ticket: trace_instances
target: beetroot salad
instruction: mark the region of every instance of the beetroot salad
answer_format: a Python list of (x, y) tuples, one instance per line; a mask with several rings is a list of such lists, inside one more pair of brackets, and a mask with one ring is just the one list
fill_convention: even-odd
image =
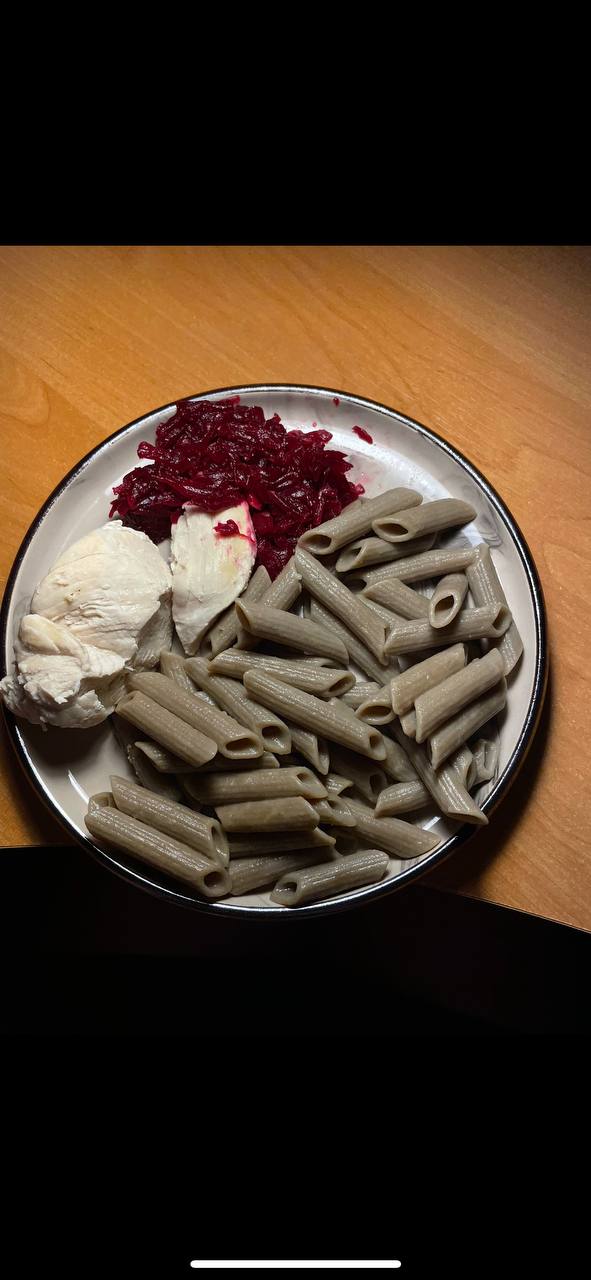
[[(132, 469), (115, 488), (110, 517), (118, 517), (125, 525), (146, 533), (156, 545), (167, 537), (186, 503), (205, 513), (214, 513), (246, 501), (249, 505), (258, 545), (256, 565), (264, 565), (273, 580), (291, 557), (301, 533), (339, 515), (341, 511), (364, 491), (345, 477), (353, 466), (342, 452), (326, 449), (332, 433), (321, 429), (306, 432), (284, 428), (277, 413), (267, 420), (261, 407), (240, 405), (239, 396), (217, 401), (179, 401), (174, 415), (157, 427), (155, 443), (140, 442), (137, 456), (150, 464)], [(216, 527), (221, 536), (230, 536), (232, 531), (221, 524)]]

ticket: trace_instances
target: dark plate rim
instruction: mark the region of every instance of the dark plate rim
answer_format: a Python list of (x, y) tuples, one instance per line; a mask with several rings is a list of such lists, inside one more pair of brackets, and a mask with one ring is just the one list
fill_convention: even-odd
[[(223, 394), (243, 395), (260, 392), (319, 393), (360, 406), (366, 406), (400, 422), (437, 445), (468, 473), (479, 486), (508, 527), (523, 564), (532, 597), (536, 638), (535, 671), (531, 699), (517, 744), (503, 773), (482, 806), (488, 817), (506, 796), (525, 760), (539, 724), (547, 686), (549, 660), (545, 603), (538, 571), (526, 540), (504, 501), (479, 469), (438, 433), (396, 410), (379, 402), (338, 389), (308, 384), (258, 383), (218, 388), (192, 394), (181, 399), (204, 399)], [(71, 837), (110, 870), (125, 880), (157, 896), (212, 915), (246, 919), (280, 919), (327, 915), (375, 900), (401, 889), (422, 877), (477, 835), (480, 828), (464, 824), (444, 844), (417, 864), (401, 871), (397, 877), (341, 896), (333, 901), (310, 904), (291, 911), (275, 907), (243, 907), (219, 900), (209, 901), (184, 894), (172, 881), (169, 887), (150, 880), (138, 870), (107, 853), (77, 831), (60, 810), (36, 774), (19, 729), (17, 719), (3, 707), (5, 722), (10, 740), (25, 774), (43, 803)], [(8, 613), (16, 579), (25, 554), (51, 508), (73, 480), (104, 450), (116, 439), (131, 431), (146, 419), (175, 406), (179, 400), (173, 400), (140, 416), (112, 433), (86, 454), (57, 485), (38, 512), (21, 543), (8, 578), (0, 611), (0, 676), (7, 674), (6, 661)]]

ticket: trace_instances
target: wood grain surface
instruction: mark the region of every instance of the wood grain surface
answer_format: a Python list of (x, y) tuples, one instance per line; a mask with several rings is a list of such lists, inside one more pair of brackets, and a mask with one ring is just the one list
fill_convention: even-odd
[[(589, 566), (591, 559), (591, 249), (571, 247), (79, 247), (18, 247), (0, 247), (0, 351), (1, 503), (0, 575), (4, 582), (22, 538), (45, 497), (77, 460), (109, 433), (152, 408), (185, 395), (241, 382), (303, 382), (337, 388), (381, 401), (435, 429), (468, 456), (502, 494), (529, 543), (541, 575), (548, 610), (551, 665), (550, 689), (541, 728), (525, 767), (489, 829), (429, 877), (430, 884), (591, 930), (591, 863), (587, 735), (591, 714), (588, 638), (591, 633)], [(63, 833), (41, 806), (21, 772), (2, 731), (0, 746), (0, 845), (63, 844)]]

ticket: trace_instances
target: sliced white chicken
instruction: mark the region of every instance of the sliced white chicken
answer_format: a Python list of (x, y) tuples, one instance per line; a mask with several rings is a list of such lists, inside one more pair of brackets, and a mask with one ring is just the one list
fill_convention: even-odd
[(160, 649), (170, 648), (173, 633), (171, 609), (172, 574), (156, 547), (145, 534), (123, 526), (121, 521), (113, 520), (81, 539), (63, 553), (37, 588), (31, 604), (31, 611), (67, 627), (80, 642), (113, 651), (134, 667), (155, 666)]
[(28, 614), (22, 621), (15, 649), (16, 675), (4, 677), (0, 685), (0, 691), (7, 706), (15, 714), (37, 724), (74, 728), (90, 727), (101, 722), (112, 712), (117, 701), (124, 691), (124, 659), (112, 651), (85, 644), (78, 640), (67, 627), (35, 614)]
[[(221, 511), (213, 515), (201, 512), (188, 504), (172, 530), (171, 549), (172, 589), (172, 615), (179, 638), (187, 655), (195, 654), (202, 638), (214, 619), (240, 595), (249, 580), (256, 556), (257, 544), (248, 506), (247, 502)], [(215, 526), (231, 520), (238, 526), (239, 534), (223, 536), (216, 532)]]

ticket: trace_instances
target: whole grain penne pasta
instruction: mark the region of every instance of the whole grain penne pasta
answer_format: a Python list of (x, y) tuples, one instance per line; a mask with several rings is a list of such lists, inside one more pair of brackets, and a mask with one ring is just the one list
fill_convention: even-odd
[(320, 822), (330, 826), (352, 828), (356, 827), (356, 820), (346, 802), (333, 793), (325, 799), (313, 802)]
[(199, 731), (140, 691), (135, 690), (122, 697), (117, 704), (117, 713), (135, 725), (177, 757), (194, 767), (206, 763), (214, 757), (217, 751), (216, 742), (210, 737)]
[(329, 768), (329, 754), (326, 742), (316, 734), (301, 727), (288, 720), (287, 722), (291, 738), (293, 749), (311, 764), (320, 774), (325, 775)]
[(436, 534), (431, 534), (404, 544), (397, 544), (385, 541), (375, 536), (356, 540), (342, 549), (336, 563), (336, 571), (342, 574), (374, 565), (392, 562), (397, 559), (420, 553), (431, 549), (435, 540)]
[(147, 789), (169, 800), (180, 801), (182, 797), (180, 789), (175, 780), (158, 771), (146, 756), (138, 748), (136, 744), (132, 743), (127, 748), (126, 755), (141, 785)]
[(448, 628), (432, 628), (428, 619), (403, 622), (391, 628), (386, 643), (385, 650), (388, 656), (451, 644), (467, 640), (488, 637), (497, 638), (510, 623), (506, 616), (505, 606), (493, 603), (487, 606), (464, 610)]
[(341, 775), (347, 778), (368, 801), (373, 806), (382, 790), (387, 787), (387, 778), (383, 767), (378, 767), (370, 761), (358, 755), (354, 752), (332, 745), (330, 749), (330, 756), (331, 768)]
[[(197, 772), (200, 776), (204, 774), (214, 774), (231, 771), (241, 772), (262, 769), (276, 769), (280, 768), (279, 761), (274, 754), (265, 751), (261, 757), (250, 759), (230, 760), (218, 753), (211, 762), (201, 767)], [(180, 780), (184, 786), (185, 777)]]
[(397, 613), (391, 609), (386, 607), (367, 597), (363, 597), (367, 607), (371, 609), (384, 623), (387, 630), (401, 621), (405, 620), (403, 615)]
[(346, 544), (368, 533), (372, 527), (373, 520), (382, 515), (388, 515), (403, 509), (407, 509), (422, 503), (422, 496), (414, 490), (403, 488), (393, 488), (371, 499), (366, 499), (358, 505), (352, 504), (344, 509), (339, 516), (305, 532), (299, 539), (298, 546), (318, 556), (330, 555)]
[(353, 784), (353, 780), (333, 772), (329, 772), (324, 778), (324, 782), (328, 792), (339, 796), (344, 791), (352, 788)]
[[(302, 588), (301, 581), (295, 565), (295, 559), (293, 556), (260, 598), (259, 602), (267, 607), (286, 611), (290, 609), (300, 595)], [(246, 633), (238, 622), (237, 637), (238, 647), (242, 649), (251, 649), (256, 648), (258, 641), (252, 634)]]
[(323, 626), (311, 620), (280, 610), (272, 609), (265, 605), (247, 605), (237, 602), (235, 608), (240, 624), (245, 631), (258, 639), (263, 639), (295, 650), (314, 655), (325, 656), (342, 665), (347, 666), (349, 659), (348, 651), (342, 639)]
[(328, 792), (313, 772), (304, 766), (286, 768), (203, 775), (198, 774), (186, 779), (185, 790), (199, 802), (209, 805), (303, 795), (310, 802), (327, 798)]
[(358, 831), (362, 837), (372, 843), (373, 847), (381, 849), (398, 858), (415, 858), (434, 849), (440, 842), (439, 836), (407, 822), (394, 818), (376, 818), (371, 810), (357, 800), (348, 798), (348, 804), (356, 818)]
[(187, 693), (162, 674), (154, 672), (132, 673), (128, 678), (130, 688), (146, 695), (190, 726), (212, 739), (221, 753), (230, 758), (252, 758), (263, 754), (263, 742), (250, 730), (216, 707), (210, 705), (194, 693)]
[(184, 656), (163, 651), (160, 654), (160, 670), (162, 674), (177, 684), (179, 688), (190, 694), (195, 695), (196, 692), (195, 687), (186, 670)]
[[(374, 656), (363, 642), (348, 628), (333, 615), (318, 601), (311, 599), (311, 614), (312, 618), (329, 626), (344, 639), (349, 653), (350, 661), (360, 668), (364, 673), (381, 686), (387, 678), (392, 678), (397, 672), (397, 665), (392, 664), (385, 668)], [(330, 696), (336, 694), (336, 690), (332, 689)]]
[[(375, 600), (379, 603), (384, 604), (390, 610), (401, 618), (408, 620), (428, 619), (430, 610), (430, 603), (428, 598), (394, 577), (387, 580), (387, 583), (379, 584), (373, 589), (367, 589), (367, 596), (368, 600)], [(366, 595), (364, 590), (362, 597)]]
[(280, 755), (288, 754), (291, 750), (291, 739), (287, 726), (267, 709), (249, 699), (241, 681), (209, 674), (207, 661), (199, 657), (187, 660), (186, 671), (194, 682), (214, 699), (218, 705), (239, 723), (247, 727), (262, 741), (264, 749)]
[[(487, 605), (494, 601), (499, 600), (508, 607), (507, 599), (502, 587), (488, 547), (483, 543), (475, 548), (474, 559), (467, 569), (466, 573), (472, 597), (476, 606)], [(514, 668), (521, 657), (523, 650), (523, 643), (515, 622), (511, 618), (511, 623), (495, 647), (500, 652), (504, 665), (504, 674), (508, 675)]]
[(355, 684), (355, 677), (349, 670), (326, 667), (314, 662), (296, 661), (271, 655), (245, 652), (237, 649), (232, 649), (216, 656), (208, 665), (210, 674), (238, 678), (242, 678), (247, 671), (262, 670), (277, 676), (282, 682), (315, 694), (319, 697), (337, 696), (348, 691)]
[(244, 683), (246, 688), (258, 701), (278, 711), (296, 724), (331, 741), (335, 741), (373, 759), (383, 759), (385, 754), (380, 733), (371, 727), (363, 724), (353, 715), (350, 720), (344, 713), (348, 708), (332, 706), (298, 688), (284, 684), (280, 680), (266, 672), (250, 670), (244, 674)]
[(404, 511), (399, 510), (392, 515), (383, 516), (373, 520), (372, 527), (375, 534), (384, 540), (399, 543), (468, 523), (476, 517), (476, 511), (470, 504), (461, 500), (451, 498), (422, 503), (420, 507), (413, 506)]
[(375, 681), (358, 681), (350, 691), (343, 695), (343, 701), (350, 707), (355, 710), (363, 704), (370, 696), (381, 694), (381, 686)]
[(381, 665), (387, 665), (384, 655), (384, 646), (386, 631), (382, 623), (361, 600), (350, 592), (344, 584), (330, 573), (325, 567), (302, 547), (297, 547), (295, 557), (297, 570), (301, 575), (303, 584), (313, 597), (344, 623), (371, 652)]
[(270, 896), (272, 901), (287, 907), (301, 906), (308, 902), (323, 900), (361, 886), (378, 882), (386, 874), (389, 858), (383, 851), (365, 849), (338, 860), (290, 871), (278, 880)]
[(405, 738), (401, 728), (395, 721), (392, 730), (398, 741), (408, 755), (416, 773), (432, 796), (441, 813), (454, 819), (476, 825), (487, 825), (488, 819), (475, 803), (455, 771), (446, 765), (437, 772), (431, 764), (424, 748), (412, 740)]
[(497, 771), (499, 755), (499, 742), (484, 738), (480, 738), (472, 747), (473, 762), (474, 764), (473, 785), (477, 786), (494, 778)]
[(230, 892), (232, 884), (228, 870), (185, 843), (179, 841), (112, 807), (90, 810), (85, 817), (85, 824), (92, 837), (122, 850), (185, 883), (208, 898), (219, 898)]
[(168, 775), (177, 775), (194, 772), (198, 766), (188, 763), (158, 743), (145, 740), (136, 740), (135, 745), (138, 752), (142, 754), (159, 774)]
[(362, 580), (366, 587), (393, 577), (406, 583), (440, 577), (453, 572), (465, 571), (474, 558), (475, 551), (474, 547), (457, 547), (459, 548), (436, 549), (403, 558), (391, 564), (383, 565), (373, 569), (357, 571), (351, 578)]
[(493, 649), (483, 657), (475, 660), (440, 683), (422, 693), (415, 699), (416, 727), (416, 742), (421, 743), (464, 708), (482, 696), (500, 680), (503, 674), (503, 660), (497, 650)]
[(404, 733), (408, 737), (416, 739), (417, 727), (417, 720), (415, 711), (411, 709), (411, 711), (400, 717), (400, 723)]
[(363, 722), (379, 726), (390, 722), (394, 718), (389, 683), (376, 693), (370, 694), (357, 708), (355, 713)]
[(454, 769), (461, 781), (469, 792), (475, 784), (476, 770), (473, 754), (466, 743), (448, 758), (447, 764), (449, 768)]
[(113, 797), (118, 810), (197, 850), (212, 861), (227, 867), (229, 860), (229, 848), (227, 838), (218, 822), (197, 812), (186, 805), (169, 801), (121, 777), (114, 775), (110, 778)]
[(445, 760), (486, 723), (503, 709), (506, 703), (507, 691), (506, 679), (504, 677), (491, 690), (471, 703), (439, 728), (427, 740), (427, 750), (430, 762), (437, 770)]
[(377, 798), (374, 814), (376, 818), (394, 816), (400, 813), (416, 811), (432, 805), (432, 795), (418, 778), (413, 781), (397, 783), (383, 790)]
[[(208, 631), (202, 641), (202, 650), (205, 657), (210, 658), (228, 648), (236, 641), (238, 630), (238, 621), (233, 602)], [(271, 579), (265, 567), (261, 564), (255, 571), (239, 599), (248, 602), (255, 603), (267, 592), (271, 585)]]
[(278, 856), (278, 845), (282, 853), (298, 851), (305, 849), (321, 849), (333, 850), (335, 845), (335, 835), (330, 835), (319, 826), (313, 828), (292, 833), (284, 832), (265, 835), (249, 833), (238, 835), (231, 834), (229, 838), (230, 854), (231, 861), (245, 857), (274, 857)]
[(415, 770), (405, 750), (388, 735), (392, 730), (392, 725), (382, 734), (386, 756), (381, 766), (386, 774), (398, 782), (415, 780), (417, 775)]
[(468, 589), (468, 580), (465, 574), (457, 573), (444, 576), (437, 584), (429, 602), (429, 619), (431, 626), (436, 627), (448, 626), (455, 619), (463, 605)]
[(395, 676), (390, 683), (390, 693), (393, 709), (397, 715), (401, 716), (413, 710), (415, 700), (420, 694), (433, 687), (464, 667), (466, 662), (466, 650), (464, 645), (456, 644), (410, 667)]
[(287, 797), (256, 800), (215, 805), (217, 816), (226, 832), (272, 832), (293, 831), (312, 828), (318, 825), (319, 821), (318, 813), (313, 805), (301, 795)]
[[(303, 850), (272, 856), (246, 857), (230, 861), (230, 872), (233, 896), (238, 896), (258, 888), (262, 888), (269, 884), (273, 884), (288, 871), (294, 871), (309, 865), (318, 864), (323, 854), (317, 849)], [(327, 848), (325, 857), (332, 860), (332, 852)]]

